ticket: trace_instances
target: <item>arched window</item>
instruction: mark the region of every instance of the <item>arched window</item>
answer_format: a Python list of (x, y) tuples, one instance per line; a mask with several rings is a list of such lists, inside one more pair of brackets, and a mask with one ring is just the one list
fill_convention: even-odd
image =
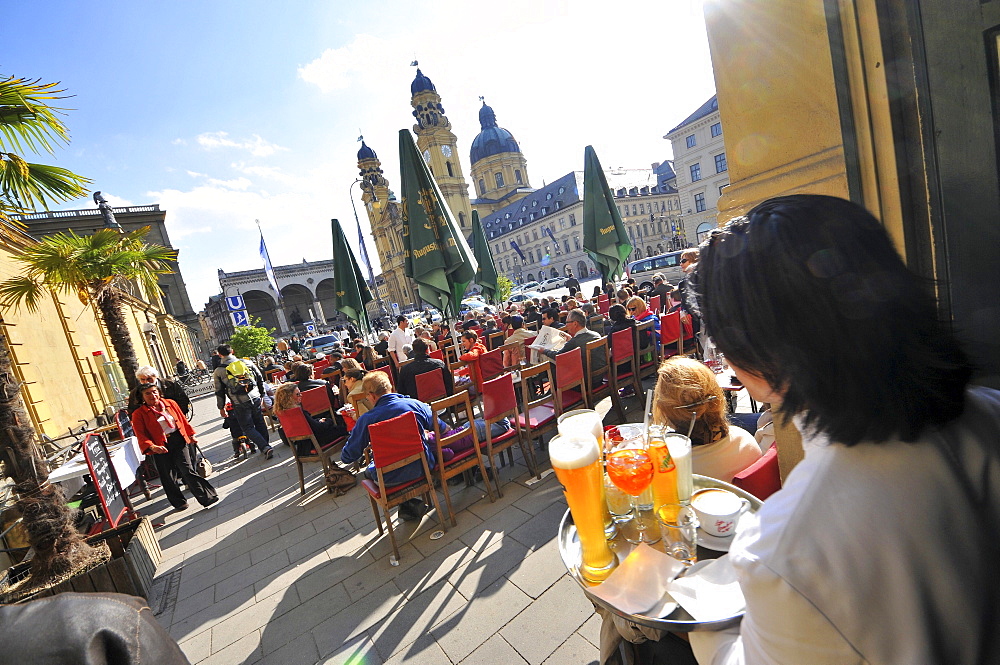
[(495, 174), (495, 179), (497, 188), (501, 188), (504, 187), (504, 180), (503, 175), (500, 171)]
[(704, 222), (697, 227), (697, 242), (701, 242), (705, 237), (712, 229), (716, 228), (716, 225), (710, 222)]
[(446, 161), (446, 167), (448, 172), (448, 176), (450, 177), (454, 177), (454, 173), (452, 164), (449, 160), (447, 163)]
[(486, 191), (485, 183), (483, 179), (479, 179), (478, 183), (481, 195), (485, 195)]
[(464, 213), (463, 212), (459, 212), (458, 216), (461, 228), (464, 228), (466, 224), (465, 221)]
[(515, 180), (518, 185), (519, 185), (523, 184), (521, 171), (519, 169), (515, 169)]
[(574, 246), (575, 250), (579, 250), (581, 249), (581, 245), (579, 236), (574, 236), (573, 241), (574, 239)]

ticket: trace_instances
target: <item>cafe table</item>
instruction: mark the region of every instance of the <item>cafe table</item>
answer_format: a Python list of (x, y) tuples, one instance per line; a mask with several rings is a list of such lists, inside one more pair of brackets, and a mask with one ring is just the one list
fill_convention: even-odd
[[(710, 631), (722, 630), (738, 624), (742, 618), (743, 612), (717, 621), (697, 622), (679, 605), (670, 614), (662, 618), (624, 612), (598, 597), (588, 593), (587, 597), (596, 605), (611, 613), (632, 623), (662, 631), (677, 632)], [(570, 511), (566, 509), (559, 528), (558, 543), (560, 556), (569, 573), (585, 592), (592, 586), (583, 580), (578, 571), (580, 560), (580, 544)], [(734, 485), (694, 473), (694, 490), (713, 488), (725, 489), (749, 501), (751, 513), (759, 510), (762, 504), (760, 500)], [(619, 534), (609, 542), (621, 562), (625, 559), (633, 547)], [(721, 557), (724, 552), (706, 548), (699, 543), (697, 551), (698, 561)], [(661, 548), (661, 543), (655, 543), (652, 547)], [(699, 528), (699, 538), (703, 534)]]
[[(143, 459), (143, 455), (139, 449), (137, 438), (132, 435), (122, 440), (114, 441), (107, 444), (108, 451), (111, 462), (122, 488), (127, 488), (137, 480), (136, 472)], [(61, 483), (66, 496), (71, 496), (84, 485), (83, 477), (90, 472), (82, 451), (49, 474), (48, 481), (54, 483)], [(149, 498), (148, 489), (143, 488)]]

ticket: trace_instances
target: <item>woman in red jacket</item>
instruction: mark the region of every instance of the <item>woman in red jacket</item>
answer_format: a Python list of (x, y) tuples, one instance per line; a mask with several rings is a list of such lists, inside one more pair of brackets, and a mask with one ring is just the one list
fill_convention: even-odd
[(161, 479), (161, 484), (170, 503), (179, 511), (189, 507), (179, 485), (181, 479), (202, 506), (208, 507), (219, 500), (216, 491), (208, 481), (195, 474), (187, 443), (197, 443), (193, 428), (174, 400), (162, 398), (157, 384), (146, 384), (141, 386), (139, 394), (143, 404), (132, 415), (133, 428), (142, 452), (152, 455)]

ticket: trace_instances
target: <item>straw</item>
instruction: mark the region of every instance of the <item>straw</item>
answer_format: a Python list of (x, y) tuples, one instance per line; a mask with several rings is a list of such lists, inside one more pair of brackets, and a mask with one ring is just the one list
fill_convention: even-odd
[(690, 438), (693, 431), (693, 428), (697, 419), (697, 413), (692, 410), (692, 416), (687, 437)]
[(647, 392), (647, 398), (645, 406), (644, 421), (644, 428), (648, 433), (649, 422), (651, 411), (651, 406), (654, 390), (650, 388)]

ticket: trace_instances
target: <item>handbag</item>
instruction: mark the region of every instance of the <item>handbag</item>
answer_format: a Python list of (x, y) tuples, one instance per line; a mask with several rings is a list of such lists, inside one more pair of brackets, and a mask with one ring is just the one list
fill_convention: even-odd
[(197, 444), (194, 446), (197, 458), (195, 466), (196, 473), (201, 477), (206, 479), (212, 475), (213, 469), (211, 462), (205, 457)]

